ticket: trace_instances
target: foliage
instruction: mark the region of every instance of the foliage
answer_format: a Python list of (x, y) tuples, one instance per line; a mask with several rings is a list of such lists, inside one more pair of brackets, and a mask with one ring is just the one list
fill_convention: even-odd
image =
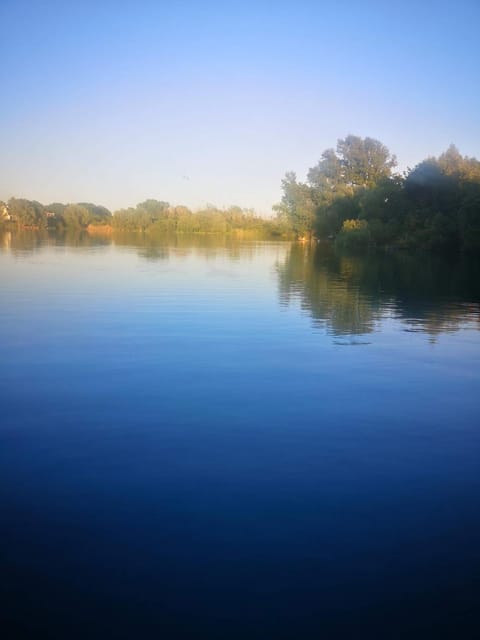
[(66, 206), (62, 217), (64, 222), (67, 226), (78, 227), (85, 227), (89, 224), (91, 217), (90, 213), (87, 208), (81, 205), (77, 204), (70, 204)]
[(336, 245), (340, 248), (344, 248), (352, 250), (362, 249), (369, 245), (370, 235), (367, 221), (358, 219), (348, 219), (343, 222), (341, 231), (336, 239)]
[(288, 234), (289, 226), (277, 220), (270, 221), (259, 217), (251, 210), (233, 206), (227, 209), (219, 209), (213, 205), (209, 205), (195, 212), (184, 206), (178, 206), (174, 207), (163, 201), (149, 200), (138, 204), (135, 208), (123, 209), (115, 212), (112, 219), (114, 229), (165, 234), (180, 233), (203, 233), (216, 234), (233, 233), (271, 235), (277, 235)]
[(360, 212), (359, 191), (372, 187), (381, 181), (390, 177), (392, 168), (396, 165), (396, 160), (382, 143), (372, 138), (361, 138), (351, 135), (337, 142), (337, 149), (328, 149), (324, 151), (319, 162), (307, 172), (307, 183), (298, 183), (294, 173), (287, 173), (282, 182), (283, 195), (280, 204), (275, 207), (278, 214), (288, 219), (296, 236), (307, 236), (314, 232), (319, 237), (334, 236), (340, 232), (344, 220), (359, 216)]
[(282, 188), (284, 193), (280, 203), (274, 207), (281, 222), (286, 221), (291, 227), (294, 233), (299, 237), (309, 236), (312, 233), (314, 220), (315, 209), (314, 190), (307, 185), (297, 182), (296, 174), (292, 172), (288, 172), (282, 182)]
[(8, 203), (9, 214), (12, 221), (26, 227), (32, 227), (43, 228), (47, 226), (47, 219), (44, 206), (40, 203), (36, 201), (32, 201), (25, 199), (11, 198)]
[(20, 198), (11, 198), (8, 203), (8, 209), (9, 223), (24, 227), (30, 227), (42, 229), (47, 228), (53, 228), (60, 229), (66, 227), (83, 228), (89, 225), (109, 222), (112, 214), (104, 207), (91, 203), (65, 204), (56, 202), (46, 206), (36, 201)]
[(337, 146), (337, 153), (340, 159), (343, 183), (355, 189), (360, 187), (369, 188), (376, 186), (380, 180), (390, 177), (392, 169), (396, 166), (396, 159), (382, 143), (377, 140), (368, 137), (364, 139), (349, 134), (344, 140), (339, 140)]
[[(453, 145), (437, 158), (428, 158), (403, 176), (391, 174), (397, 160), (382, 143), (371, 138), (362, 139), (351, 135), (338, 141), (337, 148), (324, 151), (319, 162), (308, 171), (306, 183), (297, 182), (296, 175), (290, 172), (282, 182), (283, 197), (276, 209), (280, 217), (288, 220), (297, 236), (314, 232), (318, 239), (336, 238), (337, 246), (356, 248), (371, 246), (392, 246), (433, 250), (480, 250), (480, 162), (474, 158), (463, 157)], [(351, 227), (345, 221), (368, 221), (368, 227)]]
[(105, 207), (91, 203), (76, 203), (66, 204), (55, 202), (45, 206), (35, 201), (12, 198), (7, 204), (0, 203), (0, 224), (14, 223), (21, 227), (52, 228), (59, 230), (72, 230), (73, 234), (92, 225), (108, 226), (118, 231), (136, 231), (161, 234), (180, 233), (186, 234), (197, 233), (220, 234), (228, 233), (244, 237), (287, 237), (291, 232), (290, 225), (284, 220), (260, 218), (252, 209), (242, 209), (236, 205), (222, 210), (211, 204), (195, 212), (184, 206), (172, 206), (166, 201), (148, 199), (131, 208), (117, 210), (113, 215)]
[(98, 205), (92, 203), (88, 203), (80, 202), (79, 205), (87, 210), (89, 215), (89, 224), (104, 224), (109, 223), (112, 215), (110, 211), (104, 206)]

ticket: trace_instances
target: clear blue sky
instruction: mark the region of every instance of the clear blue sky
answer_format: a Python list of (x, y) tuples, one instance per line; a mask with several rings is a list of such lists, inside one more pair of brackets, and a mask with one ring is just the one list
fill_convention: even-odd
[(293, 169), (302, 180), (324, 150), (349, 133), (378, 138), (397, 155), (401, 170), (443, 150), (453, 141), (464, 155), (480, 157), (480, 0), (383, 2), (379, 1), (216, 2), (44, 1), (0, 0), (0, 78), (0, 200), (15, 195), (51, 202), (94, 201), (114, 209), (152, 197), (194, 207), (210, 202), (224, 207), (234, 203), (266, 214), (280, 197), (280, 182), (285, 172)]

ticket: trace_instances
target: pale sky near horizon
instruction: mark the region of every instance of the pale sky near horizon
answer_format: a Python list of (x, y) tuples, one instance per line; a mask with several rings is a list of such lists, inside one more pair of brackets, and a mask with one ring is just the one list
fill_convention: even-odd
[(81, 1), (75, 2), (0, 0), (0, 137), (2, 145), (0, 164), (0, 199), (23, 196), (46, 203), (92, 201), (114, 210), (152, 197), (196, 208), (211, 202), (221, 207), (237, 204), (268, 215), (281, 196), (280, 183), (286, 171), (294, 170), (302, 180), (324, 150), (350, 133), (380, 139), (397, 157), (401, 171), (455, 143), (463, 155), (480, 157), (480, 0), (386, 2), (378, 1), (218, 2)]

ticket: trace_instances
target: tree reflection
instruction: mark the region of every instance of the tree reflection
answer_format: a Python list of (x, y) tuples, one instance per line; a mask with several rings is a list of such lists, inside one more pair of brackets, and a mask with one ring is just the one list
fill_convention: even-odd
[(378, 317), (378, 311), (374, 306), (351, 281), (351, 276), (356, 270), (351, 258), (341, 258), (334, 253), (329, 246), (316, 247), (302, 244), (293, 244), (283, 264), (278, 267), (281, 304), (287, 305), (294, 301), (298, 300), (302, 308), (311, 314), (317, 326), (325, 326), (328, 332), (337, 335), (358, 335), (372, 332)]
[(112, 242), (111, 238), (107, 235), (95, 234), (90, 234), (85, 231), (74, 229), (59, 230), (55, 231), (44, 229), (39, 230), (21, 229), (16, 229), (13, 231), (5, 231), (0, 234), (0, 247), (5, 250), (9, 250), (15, 253), (25, 253), (38, 251), (46, 247), (98, 247), (109, 246)]
[(135, 248), (140, 257), (152, 261), (169, 259), (173, 251), (176, 256), (186, 258), (192, 255), (202, 255), (206, 260), (214, 259), (219, 256), (226, 257), (231, 260), (247, 259), (255, 256), (259, 243), (255, 241), (244, 241), (230, 235), (212, 234), (141, 233), (135, 232), (115, 231), (112, 236), (113, 242), (116, 246)]
[(278, 266), (280, 304), (286, 305), (297, 303), (312, 316), (315, 325), (324, 327), (335, 336), (355, 336), (371, 333), (378, 322), (391, 318), (399, 319), (406, 325), (404, 330), (426, 332), (434, 339), (439, 333), (457, 330), (466, 323), (480, 328), (480, 260), (472, 256), (446, 256), (376, 253), (363, 256), (347, 255), (335, 252), (331, 245), (321, 244), (316, 246), (293, 244), (283, 263)]
[[(234, 234), (188, 234), (141, 232), (118, 230), (104, 232), (99, 228), (93, 232), (76, 228), (67, 228), (58, 230), (48, 230), (18, 229), (0, 232), (0, 249), (21, 253), (33, 252), (48, 247), (94, 248), (107, 247), (112, 245), (135, 250), (140, 258), (150, 261), (159, 261), (168, 260), (174, 251), (176, 258), (186, 258), (197, 254), (207, 260), (214, 260), (222, 256), (232, 261), (251, 260), (257, 255), (259, 248), (268, 246), (269, 242), (253, 239), (247, 240)], [(277, 246), (279, 241), (271, 241)]]

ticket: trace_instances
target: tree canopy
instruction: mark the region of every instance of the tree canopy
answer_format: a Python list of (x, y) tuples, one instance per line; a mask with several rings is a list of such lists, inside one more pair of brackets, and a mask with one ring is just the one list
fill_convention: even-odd
[(288, 172), (282, 182), (283, 199), (275, 208), (278, 215), (286, 219), (297, 236), (304, 237), (314, 234), (318, 239), (335, 238), (339, 245), (352, 248), (393, 245), (406, 248), (480, 250), (480, 162), (474, 158), (463, 157), (453, 144), (437, 158), (428, 158), (402, 176), (393, 173), (396, 163), (396, 157), (378, 140), (350, 135), (338, 141), (336, 151), (332, 148), (324, 150), (318, 163), (309, 170), (304, 183), (298, 181), (294, 173)]

